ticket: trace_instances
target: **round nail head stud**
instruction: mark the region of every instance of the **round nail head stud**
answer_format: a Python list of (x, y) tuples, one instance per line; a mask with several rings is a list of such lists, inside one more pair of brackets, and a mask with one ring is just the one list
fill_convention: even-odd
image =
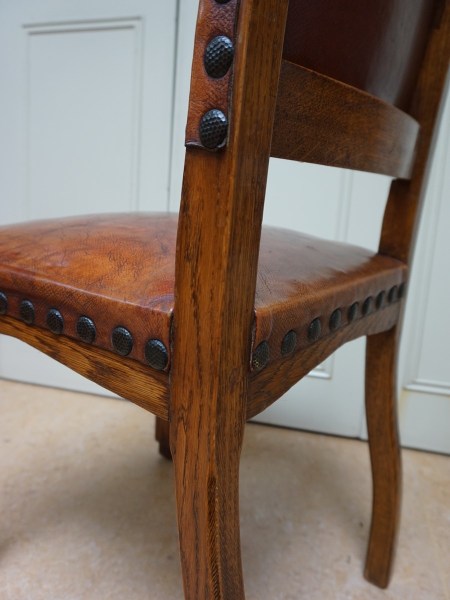
[(398, 293), (398, 298), (401, 299), (404, 297), (406, 289), (406, 285), (407, 284), (403, 283), (399, 286)]
[(338, 329), (341, 323), (342, 318), (342, 314), (340, 309), (335, 309), (337, 310), (334, 310), (330, 317), (329, 323), (330, 331), (334, 331)]
[(356, 318), (358, 314), (359, 306), (359, 302), (355, 302), (349, 307), (347, 315), (348, 319), (349, 322), (353, 322)]
[(32, 302), (28, 300), (23, 300), (20, 304), (19, 313), (22, 320), (26, 323), (30, 325), (34, 323), (35, 317), (35, 310)]
[(251, 364), (252, 364), (252, 368), (256, 371), (260, 371), (268, 364), (269, 358), (269, 346), (267, 341), (263, 341), (257, 346), (253, 352)]
[(2, 315), (6, 314), (8, 306), (7, 296), (4, 293), (0, 292), (0, 315)]
[(227, 118), (223, 112), (217, 109), (213, 109), (204, 114), (200, 123), (200, 140), (203, 146), (210, 149), (219, 148), (224, 142), (227, 136), (228, 124)]
[(389, 290), (388, 295), (388, 302), (391, 303), (395, 302), (397, 300), (398, 296), (398, 287), (396, 286), (394, 286)]
[(363, 316), (366, 316), (371, 313), (373, 309), (374, 301), (372, 296), (368, 296), (365, 300), (362, 307), (362, 312)]
[(384, 291), (382, 291), (378, 293), (375, 300), (375, 305), (377, 310), (381, 308), (382, 307), (384, 302), (385, 296), (386, 295)]
[(319, 318), (315, 318), (311, 323), (308, 329), (308, 339), (311, 341), (317, 341), (319, 338), (321, 334), (321, 328), (322, 330), (321, 322)]
[(93, 343), (96, 337), (96, 328), (94, 322), (90, 318), (85, 316), (82, 316), (78, 319), (76, 328), (78, 336), (80, 337), (80, 339), (89, 344)]
[(131, 334), (125, 327), (119, 326), (114, 329), (112, 333), (112, 345), (114, 349), (118, 354), (122, 356), (126, 356), (130, 354), (132, 350), (133, 346), (133, 339)]
[(165, 369), (168, 363), (168, 354), (167, 350), (165, 346), (160, 340), (156, 339), (151, 339), (147, 341), (145, 348), (145, 357), (148, 364), (153, 368), (157, 370), (161, 371)]
[(281, 348), (281, 352), (283, 356), (291, 354), (294, 350), (296, 346), (297, 342), (297, 336), (294, 330), (290, 330), (284, 337), (282, 341)]
[(62, 333), (64, 325), (64, 321), (61, 312), (54, 308), (49, 311), (47, 315), (46, 320), (47, 325), (51, 332), (58, 335)]
[(234, 53), (234, 49), (232, 41), (228, 37), (221, 35), (212, 39), (206, 47), (204, 58), (204, 64), (207, 74), (211, 77), (217, 79), (224, 77), (230, 68), (233, 61)]

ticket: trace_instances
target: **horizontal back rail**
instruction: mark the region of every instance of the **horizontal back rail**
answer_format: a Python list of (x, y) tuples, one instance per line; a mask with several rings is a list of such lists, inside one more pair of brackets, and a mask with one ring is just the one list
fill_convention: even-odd
[(271, 152), (273, 157), (372, 172), (407, 179), (411, 174), (419, 129), (419, 125), (412, 117), (395, 107), (363, 91), (290, 62), (283, 60), (281, 70)]

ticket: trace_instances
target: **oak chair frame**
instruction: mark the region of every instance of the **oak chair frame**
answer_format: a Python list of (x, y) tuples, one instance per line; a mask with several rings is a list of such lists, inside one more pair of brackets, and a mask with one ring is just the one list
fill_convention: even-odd
[[(345, 332), (256, 372), (250, 369), (258, 257), (269, 157), (274, 156), (385, 173), (394, 176), (384, 216), (379, 252), (410, 265), (417, 225), (423, 201), (447, 74), (450, 49), (450, 2), (442, 0), (407, 114), (361, 91), (283, 60), (283, 44), (289, 0), (230, 0), (211, 7), (210, 23), (220, 22), (220, 10), (230, 10), (235, 49), (232, 75), (225, 81), (228, 106), (228, 131), (224, 147), (214, 153), (204, 149), (195, 137), (195, 120), (206, 105), (195, 96), (203, 90), (194, 69), (184, 177), (177, 241), (171, 367), (169, 374), (154, 372), (135, 362), (126, 363), (106, 350), (91, 348), (64, 337), (56, 339), (47, 331), (31, 328), (10, 316), (0, 318), (0, 333), (17, 337), (157, 415), (156, 434), (161, 453), (174, 461), (182, 568), (186, 600), (244, 600), (239, 535), (239, 461), (246, 420), (263, 410), (343, 343), (358, 336), (367, 335), (366, 381), (366, 406), (373, 479), (373, 515), (365, 572), (366, 579), (384, 588), (389, 581), (398, 524), (402, 478), (396, 412), (396, 364), (403, 311), (402, 304), (387, 310), (384, 318), (373, 315)], [(195, 53), (202, 58), (205, 21), (199, 17)], [(295, 120), (301, 109), (316, 120), (311, 129)], [(309, 143), (314, 136), (326, 136), (328, 143), (316, 146), (311, 154)], [(352, 157), (338, 150), (356, 138), (356, 149)], [(315, 98), (325, 95), (327, 112), (317, 113)], [(329, 137), (329, 120), (345, 124)], [(204, 13), (211, 0), (199, 1)]]

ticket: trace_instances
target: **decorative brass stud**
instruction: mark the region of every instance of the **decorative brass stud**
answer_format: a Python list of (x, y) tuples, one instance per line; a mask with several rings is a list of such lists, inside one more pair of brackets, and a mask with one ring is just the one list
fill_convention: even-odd
[(322, 327), (321, 322), (319, 318), (315, 318), (311, 323), (308, 329), (308, 339), (311, 341), (317, 341), (319, 338), (321, 334)]
[(260, 371), (268, 364), (270, 355), (269, 348), (267, 341), (263, 341), (257, 346), (253, 352), (252, 357), (252, 362), (251, 360), (252, 368), (256, 371)]
[(227, 37), (223, 35), (220, 35), (213, 38), (206, 47), (204, 58), (204, 64), (207, 74), (211, 77), (217, 79), (224, 77), (230, 68), (233, 61), (234, 53), (234, 49), (232, 41)]
[(161, 371), (165, 369), (168, 363), (168, 353), (164, 343), (157, 339), (151, 339), (146, 342), (145, 348), (145, 357), (148, 364), (153, 368), (157, 370)]
[(6, 314), (8, 306), (7, 295), (1, 292), (0, 293), (0, 315), (2, 315)]
[(86, 343), (90, 344), (93, 343), (96, 337), (96, 328), (94, 323), (88, 316), (82, 316), (78, 319), (76, 328), (78, 336)]
[(331, 331), (334, 331), (338, 329), (341, 323), (342, 318), (342, 314), (340, 309), (335, 309), (337, 310), (334, 310), (330, 317), (329, 322), (329, 327)]
[(352, 322), (357, 318), (359, 309), (359, 302), (355, 302), (349, 307), (348, 311), (347, 316), (349, 322)]
[(203, 146), (210, 149), (215, 149), (221, 147), (226, 139), (228, 127), (228, 121), (226, 115), (221, 110), (213, 109), (203, 115), (200, 122), (200, 140)]
[(281, 352), (283, 356), (287, 356), (293, 352), (296, 346), (297, 342), (297, 335), (294, 330), (290, 330), (284, 337), (281, 344)]
[(34, 306), (32, 302), (28, 300), (23, 300), (20, 304), (19, 313), (21, 318), (25, 323), (30, 325), (34, 323), (35, 317), (35, 311)]
[(119, 326), (114, 329), (112, 333), (111, 339), (113, 348), (118, 354), (122, 356), (126, 356), (130, 354), (132, 350), (133, 346), (133, 339), (132, 335), (125, 327)]
[(46, 318), (46, 322), (48, 327), (52, 333), (58, 335), (62, 333), (64, 325), (64, 320), (59, 310), (52, 308), (48, 313)]

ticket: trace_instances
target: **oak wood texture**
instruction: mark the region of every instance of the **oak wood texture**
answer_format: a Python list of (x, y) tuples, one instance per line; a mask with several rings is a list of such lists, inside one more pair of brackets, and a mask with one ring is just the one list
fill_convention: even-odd
[(415, 156), (415, 148), (419, 127), (417, 122), (412, 117), (393, 106), (368, 93), (285, 60), (282, 64), (271, 153), (274, 157), (378, 173), (400, 178), (409, 177)]
[(399, 521), (401, 498), (401, 464), (397, 414), (396, 378), (399, 327), (395, 327), (384, 332), (368, 336), (366, 350), (366, 410), (373, 483), (373, 495), (371, 528), (364, 574), (368, 580), (383, 588), (388, 585), (392, 568)]
[[(241, 2), (238, 23), (228, 145), (220, 154), (187, 148), (177, 245), (173, 331), (173, 362), (171, 375), (170, 440), (175, 472), (182, 569), (186, 600), (243, 600), (244, 596), (240, 550), (238, 486), (239, 482), (239, 461), (246, 415), (248, 372), (260, 233), (287, 4), (287, 0), (249, 0)], [(209, 0), (201, 0), (200, 11), (206, 9)]]
[(111, 352), (92, 347), (79, 341), (76, 342), (64, 336), (56, 336), (50, 332), (29, 326), (14, 318), (7, 316), (0, 316), (0, 334), (12, 336), (25, 342), (92, 381), (150, 411), (162, 419), (168, 419), (168, 410), (169, 384), (167, 374), (155, 371), (149, 367), (145, 367), (134, 361), (126, 361)]
[[(123, 215), (125, 231), (108, 217), (77, 222), (85, 243), (68, 233), (70, 243), (54, 224), (29, 225), (27, 242), (17, 237), (20, 227), (0, 230), (4, 282), (11, 304), (1, 306), (0, 333), (15, 336), (157, 415), (156, 437), (163, 455), (173, 457), (185, 600), (244, 600), (239, 533), (239, 463), (245, 420), (263, 410), (344, 342), (367, 334), (366, 404), (374, 490), (372, 525), (364, 575), (381, 588), (388, 584), (399, 521), (401, 467), (396, 417), (395, 373), (404, 302), (398, 289), (406, 281), (428, 173), (450, 57), (450, 0), (379, 0), (366, 3), (295, 0), (200, 0), (190, 104), (200, 116), (217, 102), (227, 101), (229, 124), (227, 146), (215, 153), (188, 146), (177, 234), (174, 219), (155, 218), (153, 233)], [(410, 181), (394, 180), (388, 200), (378, 254), (284, 232), (260, 231), (270, 150), (292, 158), (371, 169), (407, 176), (415, 152)], [(199, 65), (211, 37), (222, 32), (233, 34), (235, 53), (232, 69), (221, 82), (212, 82)], [(125, 359), (110, 352), (106, 333), (127, 315), (135, 321), (141, 350)], [(157, 373), (141, 363), (142, 343), (156, 324), (172, 355), (167, 372)], [(100, 347), (85, 345), (68, 335), (80, 308), (95, 311), (101, 325)], [(68, 331), (56, 336), (45, 329), (43, 317), (57, 297), (68, 310)], [(37, 301), (36, 326), (23, 324), (15, 314), (25, 294)], [(263, 370), (251, 370), (251, 352), (260, 341), (267, 342), (271, 359)], [(349, 319), (349, 304), (377, 295), (374, 310)], [(299, 343), (285, 356), (280, 351), (283, 335), (294, 329)], [(307, 340), (307, 328), (312, 319), (321, 319), (324, 331), (317, 341)], [(334, 103), (329, 112), (338, 122), (325, 137), (327, 106)], [(63, 275), (52, 272), (70, 258), (75, 266)], [(323, 148), (296, 151), (316, 136)], [(366, 91), (407, 111), (410, 117), (368, 95)], [(342, 321), (333, 328), (327, 318), (338, 309)], [(98, 226), (108, 221), (104, 237), (98, 234)], [(61, 250), (55, 254), (47, 249), (59, 242)], [(368, 149), (361, 146), (361, 131), (368, 141)], [(416, 149), (416, 121), (421, 126)], [(299, 65), (282, 64), (282, 57)], [(353, 111), (356, 127), (348, 116)]]

